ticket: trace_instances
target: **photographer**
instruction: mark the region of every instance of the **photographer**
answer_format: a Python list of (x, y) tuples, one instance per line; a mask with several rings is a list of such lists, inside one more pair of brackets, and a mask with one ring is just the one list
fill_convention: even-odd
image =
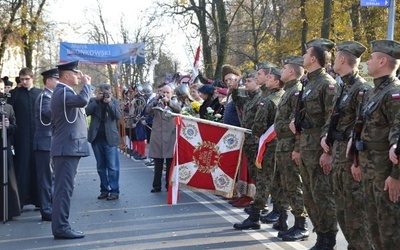
[[(9, 220), (16, 216), (19, 216), (21, 212), (18, 191), (16, 178), (15, 176), (13, 160), (10, 141), (12, 136), (16, 130), (17, 126), (16, 124), (16, 120), (13, 108), (11, 105), (7, 104), (5, 99), (8, 97), (4, 92), (4, 83), (2, 79), (0, 79), (0, 101), (3, 106), (4, 111), (5, 115), (5, 126), (7, 130), (7, 145), (2, 145), (2, 140), (0, 140), (0, 143), (2, 147), (6, 146), (7, 147), (8, 187), (8, 200), (5, 202), (8, 202), (8, 218), (5, 220)], [(4, 190), (3, 192), (4, 185), (1, 185), (0, 192), (0, 218), (3, 219), (4, 197), (3, 198)], [(2, 118), (0, 115), (0, 133), (2, 133), (3, 126), (2, 122)], [(3, 182), (3, 169), (1, 169), (0, 174), (1, 182)], [(4, 156), (3, 151), (0, 155), (0, 162), (3, 163), (3, 158)]]
[(173, 156), (176, 137), (176, 130), (174, 121), (174, 117), (165, 115), (165, 111), (170, 111), (174, 113), (179, 113), (181, 109), (178, 101), (173, 98), (173, 90), (171, 86), (167, 85), (160, 86), (156, 97), (152, 104), (148, 106), (147, 110), (149, 115), (153, 116), (153, 120), (152, 133), (150, 141), (149, 154), (149, 158), (154, 158), (154, 173), (152, 193), (156, 193), (161, 192), (162, 184), (162, 174), (164, 158), (166, 162), (166, 167), (165, 186), (168, 190), (168, 178)]
[(91, 117), (91, 120), (88, 135), (88, 141), (91, 143), (97, 163), (97, 169), (100, 179), (100, 195), (96, 198), (100, 199), (115, 200), (119, 198), (119, 174), (120, 170), (118, 153), (119, 137), (117, 123), (121, 118), (121, 111), (119, 101), (111, 96), (111, 85), (105, 83), (101, 83), (96, 97), (91, 98), (87, 107), (86, 108), (86, 114)]

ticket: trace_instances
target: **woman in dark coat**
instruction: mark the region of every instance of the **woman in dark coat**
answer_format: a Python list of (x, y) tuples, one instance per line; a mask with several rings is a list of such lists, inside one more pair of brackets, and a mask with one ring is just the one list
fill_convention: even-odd
[[(9, 220), (13, 217), (18, 216), (21, 214), (17, 183), (15, 175), (13, 163), (13, 159), (10, 140), (12, 136), (16, 130), (16, 121), (14, 111), (11, 105), (5, 103), (3, 98), (0, 98), (0, 111), (3, 106), (5, 114), (5, 119), (9, 119), (8, 120), (9, 125), (7, 129), (7, 156), (8, 178), (8, 218), (5, 219)], [(0, 156), (1, 167), (0, 176), (1, 182), (2, 184), (0, 188), (0, 217), (3, 221), (3, 207), (4, 203), (3, 190), (3, 158), (4, 153), (5, 152), (1, 151)], [(0, 133), (2, 133), (3, 127), (1, 123), (2, 119), (2, 116), (0, 116)], [(3, 149), (3, 141), (1, 138), (0, 143)], [(7, 121), (6, 123), (5, 123), (7, 128)]]
[(208, 113), (207, 109), (208, 107), (215, 108), (213, 107), (214, 101), (214, 97), (213, 97), (215, 89), (214, 88), (211, 84), (203, 84), (198, 90), (199, 93), (201, 98), (204, 100), (201, 106), (200, 105), (199, 115), (201, 119), (207, 119), (207, 115)]

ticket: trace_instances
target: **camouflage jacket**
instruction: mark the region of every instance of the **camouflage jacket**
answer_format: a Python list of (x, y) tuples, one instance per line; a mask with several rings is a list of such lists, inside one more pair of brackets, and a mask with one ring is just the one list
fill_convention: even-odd
[[(395, 117), (399, 117), (398, 113), (400, 109), (400, 81), (394, 76), (385, 76), (373, 80), (375, 88), (370, 90), (367, 95), (363, 107), (363, 111), (364, 125), (361, 134), (361, 139), (364, 143), (364, 149), (369, 155), (379, 151), (387, 152), (391, 144), (397, 143), (397, 139), (399, 134), (399, 120)], [(378, 167), (380, 172), (387, 171), (392, 177), (397, 178), (399, 177), (399, 168), (395, 165), (386, 166), (383, 165)], [(374, 157), (368, 156), (371, 160)]]
[[(275, 117), (277, 109), (277, 106), (284, 92), (283, 88), (270, 89), (269, 92), (270, 94), (266, 97), (261, 99), (259, 103), (252, 128), (252, 134), (259, 138), (270, 126), (274, 124)], [(276, 137), (270, 144), (276, 145)]]
[(323, 67), (308, 74), (308, 82), (305, 87), (302, 99), (304, 103), (304, 119), (302, 124), (302, 128), (300, 146), (303, 150), (321, 150), (320, 143), (320, 137), (322, 128), (325, 124), (331, 113), (333, 104), (333, 98), (337, 92), (338, 86), (333, 78), (329, 74), (328, 75)]
[[(298, 152), (299, 148), (298, 141), (295, 135), (289, 130), (289, 125), (294, 116), (294, 113), (296, 106), (299, 93), (302, 87), (300, 81), (296, 80), (292, 80), (284, 84), (286, 85), (284, 88), (285, 92), (282, 97), (277, 107), (274, 125), (275, 127), (276, 136), (278, 140), (277, 144), (276, 151), (291, 151), (295, 150), (296, 147)], [(297, 141), (297, 148), (295, 145)]]
[[(343, 85), (344, 89), (339, 102), (339, 120), (337, 125), (334, 129), (336, 134), (343, 136), (343, 139), (335, 139), (335, 141), (341, 141), (344, 145), (340, 148), (339, 153), (334, 145), (334, 153), (336, 161), (346, 162), (346, 148), (347, 142), (350, 136), (355, 123), (359, 106), (363, 97), (363, 92), (364, 90), (368, 91), (372, 87), (357, 73), (359, 72), (355, 72), (342, 77)], [(331, 121), (331, 116), (330, 116), (322, 130), (321, 137), (326, 136), (329, 129), (329, 125)], [(339, 98), (341, 90), (340, 92), (339, 90), (334, 98), (334, 105), (336, 102), (337, 98)]]
[(242, 123), (242, 127), (250, 129), (252, 127), (257, 109), (257, 107), (260, 101), (262, 91), (259, 88), (251, 92), (248, 92), (248, 96), (243, 96), (239, 95), (239, 90), (237, 89), (233, 89), (232, 94), (232, 98), (236, 105), (242, 110), (243, 110)]
[[(363, 89), (367, 90), (371, 89), (371, 85), (367, 84), (365, 80), (356, 72), (355, 73), (347, 75), (341, 78), (344, 85), (344, 89), (341, 98), (339, 102), (339, 121), (335, 129), (336, 131), (343, 132), (344, 136), (347, 140), (350, 136), (352, 128), (353, 129), (359, 105), (360, 105), (363, 95)], [(326, 135), (328, 132), (329, 126), (331, 119), (331, 115), (327, 121), (325, 125), (322, 129), (321, 137)], [(335, 104), (337, 99), (340, 95), (340, 89), (334, 97), (333, 105)]]

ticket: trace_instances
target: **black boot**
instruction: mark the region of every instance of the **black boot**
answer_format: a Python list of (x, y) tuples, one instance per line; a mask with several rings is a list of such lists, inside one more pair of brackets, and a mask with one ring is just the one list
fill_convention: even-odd
[(284, 207), (280, 207), (279, 209), (279, 213), (280, 212), (278, 221), (273, 224), (273, 229), (280, 231), (287, 231), (288, 229), (288, 209), (287, 211)]
[(260, 222), (259, 224), (260, 216), (260, 210), (255, 208), (254, 208), (248, 218), (246, 219), (241, 223), (235, 223), (233, 226), (234, 228), (239, 230), (254, 229), (260, 229)]
[(323, 239), (321, 247), (318, 249), (323, 250), (331, 250), (336, 249), (336, 233), (334, 232), (329, 232), (324, 234), (324, 239)]
[(325, 234), (318, 232), (317, 233), (317, 237), (316, 244), (311, 248), (309, 249), (312, 250), (320, 250), (323, 242), (324, 240)]
[(244, 207), (244, 212), (248, 214), (249, 216), (251, 214), (254, 209), (253, 203), (251, 203), (250, 206), (249, 206), (245, 208)]
[(303, 240), (309, 237), (309, 234), (307, 222), (305, 217), (296, 217), (294, 226), (290, 233), (286, 233), (282, 236), (282, 240), (285, 241), (292, 241)]
[(273, 210), (271, 212), (266, 215), (261, 216), (260, 221), (263, 223), (273, 223), (278, 221), (279, 217), (279, 215), (278, 206), (274, 205), (273, 206)]

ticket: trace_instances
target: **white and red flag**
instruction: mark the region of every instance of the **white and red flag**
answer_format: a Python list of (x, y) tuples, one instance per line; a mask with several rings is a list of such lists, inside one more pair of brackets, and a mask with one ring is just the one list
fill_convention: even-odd
[(272, 124), (267, 130), (260, 138), (259, 142), (258, 153), (256, 159), (255, 165), (259, 168), (261, 168), (262, 161), (263, 159), (263, 155), (264, 153), (267, 148), (268, 143), (272, 141), (276, 136), (276, 133), (274, 129), (274, 124)]
[(247, 130), (242, 128), (191, 117), (178, 115), (175, 120), (177, 124), (177, 138), (174, 157), (175, 163), (171, 170), (168, 204), (175, 204), (178, 199), (177, 188), (178, 184), (187, 188), (205, 190), (217, 194), (228, 197), (232, 195), (236, 177), (241, 160), (242, 145), (244, 138), (244, 134)]

